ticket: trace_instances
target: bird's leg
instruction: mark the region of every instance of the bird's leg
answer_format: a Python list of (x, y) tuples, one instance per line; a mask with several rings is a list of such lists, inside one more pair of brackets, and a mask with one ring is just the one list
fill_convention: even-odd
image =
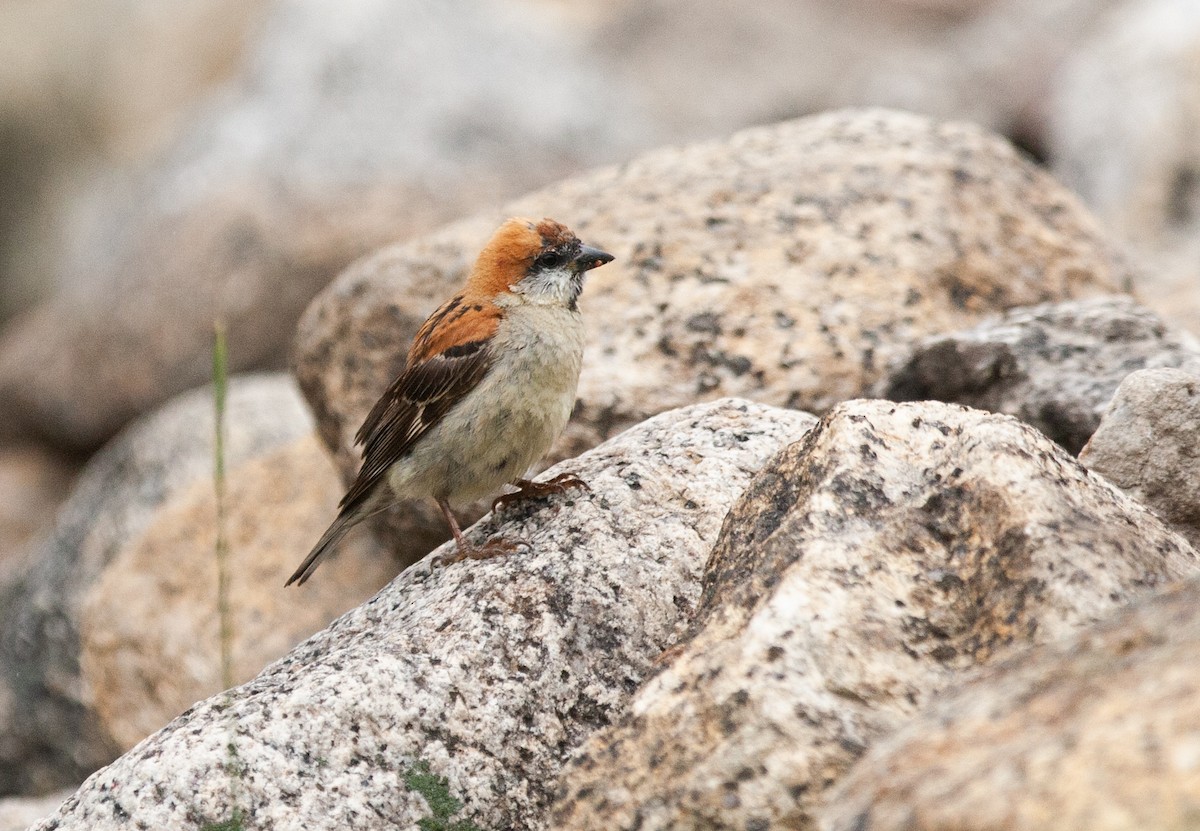
[(515, 503), (529, 499), (533, 499), (562, 493), (573, 488), (579, 488), (590, 492), (590, 488), (586, 483), (573, 473), (562, 473), (544, 482), (536, 482), (526, 479), (518, 479), (510, 483), (518, 487), (518, 491), (508, 494), (502, 494), (493, 501), (492, 508), (493, 512), (505, 510)]
[(438, 498), (436, 502), (448, 524), (450, 528), (457, 547), (460, 551), (471, 547), (463, 535), (456, 518), (453, 514), (447, 500)]
[(448, 501), (438, 497), (436, 501), (450, 527), (457, 547), (453, 553), (439, 557), (436, 561), (438, 565), (445, 566), (467, 559), (473, 559), (480, 560), (511, 553), (516, 550), (518, 546), (497, 538), (490, 539), (482, 546), (474, 546), (466, 540), (450, 508)]

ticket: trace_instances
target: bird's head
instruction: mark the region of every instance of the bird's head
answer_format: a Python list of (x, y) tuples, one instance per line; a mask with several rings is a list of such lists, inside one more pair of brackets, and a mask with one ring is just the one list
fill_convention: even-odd
[(613, 260), (613, 256), (600, 250), (583, 244), (569, 228), (551, 219), (537, 221), (521, 218), (511, 218), (501, 225), (481, 252), (472, 271), (468, 286), (486, 296), (500, 296), (507, 292), (520, 302), (564, 306), (573, 310), (582, 289), (584, 273)]

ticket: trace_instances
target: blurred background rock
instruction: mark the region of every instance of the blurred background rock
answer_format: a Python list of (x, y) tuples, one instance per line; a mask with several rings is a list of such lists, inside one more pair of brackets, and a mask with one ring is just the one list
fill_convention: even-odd
[(179, 134), (193, 102), (234, 73), (241, 62), (247, 34), (262, 19), (266, 3), (190, 0), (167, 5), (139, 0), (37, 0), (0, 3), (0, 182), (0, 316), (7, 317), (48, 294), (56, 282), (70, 280), (58, 271), (70, 220), (89, 188), (103, 189), (99, 181), (144, 164)]

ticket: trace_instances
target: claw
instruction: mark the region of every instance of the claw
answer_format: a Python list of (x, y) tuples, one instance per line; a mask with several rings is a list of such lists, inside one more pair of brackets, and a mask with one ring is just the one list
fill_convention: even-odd
[(480, 546), (471, 546), (464, 541), (456, 546), (454, 551), (446, 555), (440, 556), (434, 559), (433, 565), (439, 567), (445, 567), (468, 559), (473, 560), (482, 560), (512, 554), (519, 550), (520, 545), (494, 536)]
[(578, 488), (590, 493), (591, 489), (585, 482), (573, 473), (562, 473), (544, 482), (536, 482), (529, 480), (519, 479), (512, 483), (518, 486), (519, 490), (509, 494), (502, 494), (495, 499), (492, 504), (492, 509), (494, 513), (506, 510), (513, 504), (529, 499), (534, 499), (562, 493), (570, 489)]
[(574, 473), (564, 472), (547, 481), (544, 485), (553, 486), (556, 492), (561, 492), (573, 488), (581, 489), (589, 493), (591, 492), (590, 486), (585, 481), (581, 479)]

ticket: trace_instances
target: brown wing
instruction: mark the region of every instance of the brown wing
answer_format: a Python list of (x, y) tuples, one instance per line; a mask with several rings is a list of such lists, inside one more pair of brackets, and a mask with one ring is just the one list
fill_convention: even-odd
[(493, 364), (492, 341), (499, 323), (500, 311), (489, 304), (470, 304), (460, 296), (452, 299), (431, 316), (414, 340), (405, 370), (393, 383), (371, 410), (356, 436), (356, 443), (363, 446), (363, 463), (356, 479), (340, 503), (343, 513), (366, 500), (386, 474), (389, 467), (409, 453), (416, 442), (482, 380)]

